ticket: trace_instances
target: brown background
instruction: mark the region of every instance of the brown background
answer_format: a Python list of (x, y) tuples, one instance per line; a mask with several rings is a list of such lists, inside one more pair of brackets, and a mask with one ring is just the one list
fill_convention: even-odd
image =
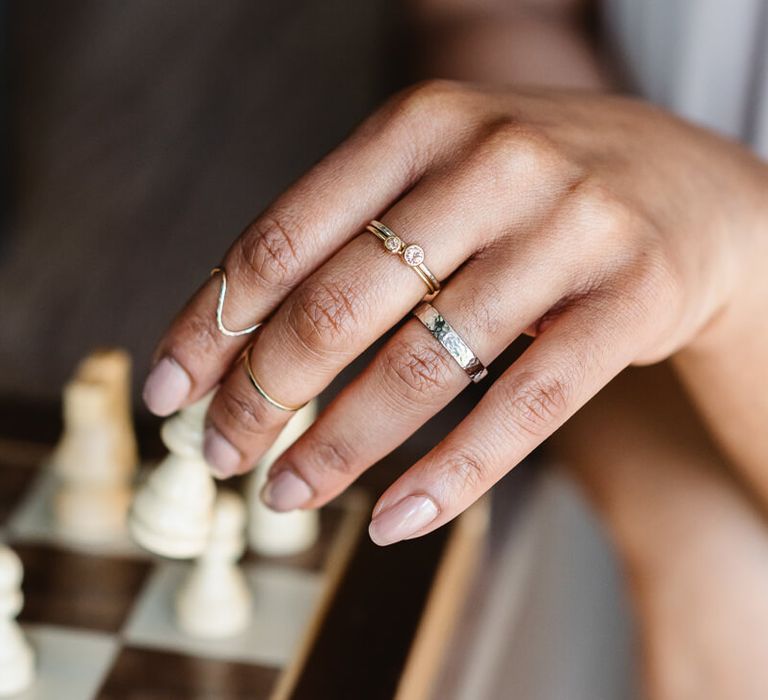
[(406, 60), (399, 4), (390, 0), (217, 1), (211, 0), (78, 0), (61, 3), (27, 0), (4, 4), (9, 88), (5, 106), (10, 129), (10, 210), (0, 247), (0, 394), (55, 399), (77, 360), (93, 346), (115, 343), (129, 348), (137, 359), (137, 378), (144, 377), (152, 347), (167, 322), (220, 258), (232, 239), (280, 190), (338, 142), (368, 112), (404, 80), (401, 68)]

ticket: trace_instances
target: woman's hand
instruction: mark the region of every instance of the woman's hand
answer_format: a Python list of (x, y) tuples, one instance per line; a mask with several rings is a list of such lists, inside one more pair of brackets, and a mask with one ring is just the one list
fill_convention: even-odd
[[(286, 405), (299, 405), (317, 395), (355, 357), (410, 312), (426, 292), (424, 282), (363, 227), (378, 218), (405, 240), (423, 247), (426, 263), (444, 287), (432, 303), (487, 365), (523, 331), (536, 336), (530, 347), (495, 383), (463, 423), (385, 491), (375, 509), (370, 535), (381, 545), (417, 536), (439, 527), (465, 509), (628, 364), (655, 362), (696, 341), (727, 309), (756, 260), (758, 232), (766, 223), (767, 168), (742, 149), (637, 101), (591, 94), (551, 92), (489, 92), (453, 83), (423, 84), (393, 99), (282, 196), (236, 240), (223, 261), (229, 281), (223, 320), (231, 329), (264, 322), (256, 336), (227, 337), (217, 329), (215, 313), (221, 278), (215, 275), (196, 294), (162, 340), (144, 395), (151, 410), (165, 415), (198, 398), (221, 382), (208, 414), (204, 453), (220, 476), (248, 470), (291, 416), (261, 398), (236, 360), (252, 338), (251, 368), (266, 392)], [(469, 383), (467, 375), (417, 319), (409, 319), (272, 469), (263, 497), (276, 510), (321, 506), (438, 412)]]

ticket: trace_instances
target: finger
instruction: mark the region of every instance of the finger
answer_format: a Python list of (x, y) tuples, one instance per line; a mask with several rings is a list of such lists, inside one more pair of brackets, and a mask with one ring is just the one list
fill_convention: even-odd
[[(466, 373), (418, 320), (411, 320), (395, 333), (360, 376), (350, 383), (317, 420), (271, 467), (270, 483), (301, 480), (307, 483), (313, 498), (299, 506), (318, 507), (342, 491), (365, 470), (389, 453), (444, 407), (470, 382)], [(493, 361), (524, 329), (577, 292), (587, 269), (596, 267), (602, 247), (596, 242), (594, 218), (588, 213), (567, 206), (550, 225), (550, 235), (543, 237), (537, 231), (507, 236), (459, 269), (433, 303), (479, 358), (486, 363)], [(267, 486), (264, 498), (273, 499), (284, 490)], [(272, 501), (271, 506), (282, 511), (298, 504)], [(592, 243), (585, 241), (588, 230)]]
[(383, 494), (374, 510), (369, 532), (375, 543), (384, 545), (426, 534), (447, 522), (469, 506), (549, 435), (611, 379), (630, 363), (637, 351), (635, 336), (648, 321), (642, 313), (606, 311), (610, 300), (596, 296), (590, 303), (583, 302), (561, 316), (537, 338), (521, 357), (490, 389), (475, 409), (447, 438), (404, 474)]
[[(287, 293), (407, 189), (440, 157), (439, 145), (451, 140), (453, 110), (436, 110), (439, 90), (423, 88), (398, 97), (358, 129), (343, 145), (336, 149), (283, 194), (235, 241), (223, 260), (228, 284), (223, 317), (227, 328), (240, 329), (262, 322), (279, 304)], [(220, 333), (216, 323), (216, 305), (222, 279), (218, 274), (201, 287), (184, 308), (159, 343), (155, 354), (156, 362), (145, 384), (144, 398), (149, 410), (165, 416), (208, 392), (217, 383), (248, 341), (248, 336), (231, 337)]]
[[(260, 391), (286, 405), (299, 406), (322, 391), (345, 366), (411, 309), (426, 292), (423, 281), (401, 260), (387, 252), (373, 235), (365, 233), (352, 241), (288, 297), (255, 340), (250, 363), (251, 371), (258, 379)], [(458, 162), (428, 174), (384, 216), (385, 222), (407, 242), (418, 242), (426, 252), (426, 262), (439, 279), (445, 279), (482, 245), (488, 245), (503, 225), (515, 227), (538, 211), (545, 210), (554, 195), (550, 189), (542, 194), (541, 183), (558, 183), (572, 174), (562, 172), (548, 152), (536, 159), (538, 178), (528, 176), (532, 164), (530, 150), (522, 149), (512, 158), (507, 141), (503, 159), (499, 159), (499, 136), (495, 132)], [(257, 411), (265, 425), (256, 422), (254, 411), (243, 410), (242, 402), (250, 392), (251, 402), (264, 403), (265, 398), (252, 390), (244, 373), (233, 373), (214, 398), (207, 417), (214, 429), (208, 432), (205, 445), (206, 455), (220, 475), (247, 469), (268, 446), (267, 440), (277, 423), (284, 423), (287, 416), (277, 408), (267, 405)], [(500, 197), (500, 190), (509, 190), (509, 182), (517, 182), (516, 197)], [(471, 214), (465, 211), (465, 202), (473, 202)]]

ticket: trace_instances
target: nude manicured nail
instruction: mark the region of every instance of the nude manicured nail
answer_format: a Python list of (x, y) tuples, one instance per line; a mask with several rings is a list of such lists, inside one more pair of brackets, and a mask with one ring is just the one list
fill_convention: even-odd
[(372, 520), (369, 527), (369, 534), (374, 543), (381, 545), (388, 545), (410, 537), (431, 523), (438, 515), (438, 508), (431, 499), (425, 496), (407, 496), (390, 508), (380, 511)]
[(220, 478), (227, 478), (235, 474), (242, 459), (241, 452), (215, 428), (211, 426), (205, 430), (203, 446), (203, 454), (213, 473)]
[(309, 485), (292, 471), (286, 470), (280, 472), (267, 482), (261, 494), (262, 501), (272, 509), (280, 512), (293, 510), (300, 507), (312, 498), (313, 492)]
[(143, 400), (151, 412), (159, 416), (166, 416), (178, 410), (187, 398), (191, 388), (191, 380), (186, 371), (170, 357), (164, 357), (157, 363), (148, 376), (143, 389)]

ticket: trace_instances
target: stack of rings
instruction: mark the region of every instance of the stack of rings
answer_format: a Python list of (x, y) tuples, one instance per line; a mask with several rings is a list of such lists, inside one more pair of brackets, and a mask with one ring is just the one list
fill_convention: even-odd
[(400, 256), (406, 264), (416, 272), (425, 284), (428, 290), (427, 297), (433, 297), (440, 291), (440, 283), (424, 262), (425, 254), (421, 246), (414, 244), (407, 244), (389, 228), (378, 220), (373, 220), (366, 226), (366, 230), (373, 234), (378, 238), (383, 241), (385, 249), (389, 252)]
[[(464, 340), (431, 304), (424, 302), (412, 312), (466, 373), (472, 382), (478, 382), (487, 375), (487, 370)], [(427, 287), (427, 294), (424, 298), (433, 298), (441, 289), (440, 283), (424, 262), (425, 254), (421, 246), (414, 244), (407, 244), (384, 224), (373, 219), (365, 228), (382, 241), (386, 250), (401, 257), (406, 264), (416, 272)], [(223, 322), (223, 309), (227, 291), (227, 276), (223, 267), (215, 267), (210, 275), (221, 274), (221, 283), (216, 311), (216, 322), (218, 330), (225, 336), (234, 337), (250, 334), (256, 330), (259, 323), (239, 330), (228, 329)], [(250, 344), (242, 354), (242, 363), (251, 384), (258, 394), (272, 406), (282, 411), (293, 412), (303, 407), (285, 404), (270, 396), (260, 384), (253, 371), (251, 363), (251, 354), (254, 344)]]

